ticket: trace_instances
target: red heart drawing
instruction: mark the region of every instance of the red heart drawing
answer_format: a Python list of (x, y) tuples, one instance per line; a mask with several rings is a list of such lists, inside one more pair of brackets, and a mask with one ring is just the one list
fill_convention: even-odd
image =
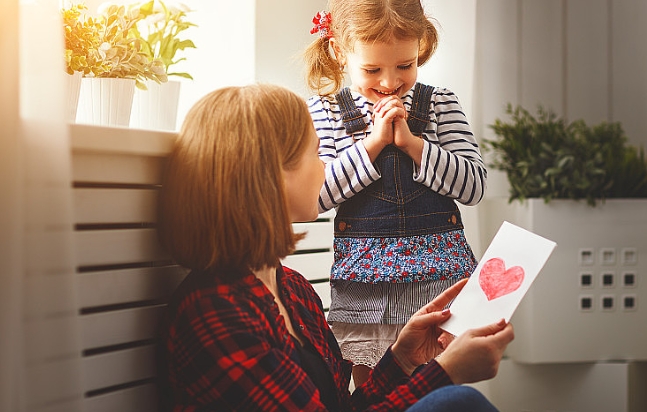
[(479, 281), (480, 287), (485, 293), (488, 300), (492, 300), (513, 292), (521, 286), (525, 275), (524, 269), (520, 266), (514, 266), (506, 270), (504, 260), (500, 258), (492, 258), (485, 262), (480, 272)]

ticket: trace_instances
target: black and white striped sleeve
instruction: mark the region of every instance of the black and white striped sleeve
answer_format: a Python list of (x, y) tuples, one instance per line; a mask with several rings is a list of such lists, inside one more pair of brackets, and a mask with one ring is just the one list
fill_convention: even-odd
[(466, 205), (476, 205), (483, 197), (486, 185), (487, 173), (479, 148), (473, 133), (456, 95), (449, 90), (436, 88), (432, 96), (432, 100), (430, 109), (431, 121), (424, 133), (425, 145), (423, 151), (420, 168), (414, 176), (414, 180), (427, 186), (440, 194), (453, 198)]
[(308, 99), (308, 105), (315, 128), (320, 140), (319, 156), (325, 164), (325, 182), (320, 192), (319, 203), (320, 212), (332, 209), (380, 178), (378, 171), (374, 167), (366, 150), (361, 140), (356, 140), (346, 133), (335, 105), (330, 105), (329, 102), (317, 97)]

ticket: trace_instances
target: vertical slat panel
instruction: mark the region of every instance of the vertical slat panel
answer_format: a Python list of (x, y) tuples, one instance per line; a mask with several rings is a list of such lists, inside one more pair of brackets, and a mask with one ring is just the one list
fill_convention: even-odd
[(612, 25), (612, 90), (611, 103), (613, 110), (612, 121), (620, 121), (631, 143), (647, 147), (647, 73), (647, 10), (647, 2), (642, 0), (630, 0), (628, 1), (611, 1)]
[(186, 275), (186, 269), (175, 266), (139, 268), (77, 274), (79, 297), (79, 304), (81, 308), (87, 308), (101, 306), (115, 305), (142, 300), (146, 301), (155, 300), (169, 296), (170, 294)]
[(608, 120), (610, 103), (609, 96), (609, 32), (607, 0), (568, 0), (566, 14), (566, 77), (565, 81), (567, 97), (567, 105), (565, 109), (565, 114), (570, 120), (583, 119), (590, 124)]
[(156, 211), (157, 189), (126, 189), (104, 188), (78, 188), (73, 191), (75, 211), (75, 222), (83, 224), (106, 224), (140, 222), (156, 222)]
[(295, 270), (302, 274), (305, 277), (310, 280), (315, 280), (328, 279), (330, 276), (330, 272), (333, 261), (333, 254), (332, 250), (327, 252), (311, 253), (287, 256), (283, 261), (283, 265)]
[(104, 265), (153, 261), (167, 259), (168, 255), (163, 252), (157, 240), (157, 235), (155, 229), (127, 229), (123, 230), (78, 231), (74, 234), (79, 266)]
[(84, 392), (88, 392), (125, 383), (144, 379), (154, 377), (155, 373), (155, 347), (151, 345), (137, 348), (129, 349), (111, 353), (87, 357), (82, 360), (83, 382), (83, 388)]
[(75, 182), (94, 182), (111, 183), (134, 184), (160, 184), (161, 180), (161, 169), (163, 162), (163, 158), (106, 153), (82, 152), (75, 151), (72, 158), (73, 168), (73, 178)]
[(297, 245), (297, 250), (329, 249), (332, 248), (333, 236), (333, 222), (326, 221), (322, 222), (302, 223), (293, 223), (293, 230), (297, 233), (307, 232), (306, 238), (300, 241)]
[(83, 316), (81, 322), (81, 328), (82, 332), (81, 341), (84, 348), (98, 348), (145, 340), (154, 339), (159, 329), (160, 323), (164, 315), (165, 305), (155, 306), (121, 310)]
[[(168, 135), (157, 136), (162, 140), (156, 144), (154, 134), (145, 134), (154, 146), (150, 151), (139, 142), (130, 148), (131, 140), (137, 136), (120, 137), (111, 143), (93, 136), (85, 141), (83, 134), (91, 129), (80, 127), (72, 134), (77, 146), (73, 154), (74, 195), (76, 231), (74, 235), (80, 273), (77, 273), (82, 347), (86, 353), (82, 361), (85, 398), (83, 402), (84, 410), (94, 412), (109, 411), (156, 411), (156, 392), (151, 380), (155, 373), (155, 342), (165, 308), (164, 302), (186, 275), (186, 270), (177, 266), (156, 266), (172, 260), (159, 246), (154, 228), (156, 199), (164, 160), (158, 152), (168, 145)], [(317, 222), (295, 223), (296, 232), (307, 231), (307, 236), (298, 246), (299, 250), (306, 253), (290, 256), (285, 260), (312, 280), (324, 281), (313, 285), (327, 309), (330, 304), (329, 270), (332, 259), (332, 212), (327, 212)], [(101, 129), (99, 134), (107, 139), (109, 134), (119, 132)]]
[(148, 384), (120, 391), (96, 396), (83, 400), (83, 412), (158, 412), (157, 393), (156, 386), (152, 384)]
[(563, 22), (563, 10), (564, 0), (522, 0), (522, 22), (521, 79), (521, 104), (526, 108), (533, 111), (540, 104), (561, 114), (563, 110), (564, 93)]
[[(488, 127), (498, 118), (505, 118), (505, 107), (507, 103), (515, 104), (519, 103), (520, 62), (519, 49), (519, 0), (489, 0), (477, 2), (477, 30), (475, 84), (475, 101), (487, 101), (489, 104), (477, 104), (475, 115), (474, 132), (478, 140), (495, 138), (493, 131)], [(504, 173), (491, 169), (488, 172), (488, 178), (486, 196), (508, 196), (508, 183)], [(483, 152), (484, 160), (489, 161), (487, 152)]]

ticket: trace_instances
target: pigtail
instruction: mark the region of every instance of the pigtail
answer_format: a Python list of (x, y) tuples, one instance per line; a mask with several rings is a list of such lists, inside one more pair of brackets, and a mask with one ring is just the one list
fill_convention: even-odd
[(306, 83), (311, 90), (315, 91), (318, 95), (334, 94), (340, 89), (344, 79), (343, 71), (339, 63), (333, 56), (330, 51), (330, 40), (326, 37), (318, 37), (305, 51), (304, 56), (306, 71)]
[(333, 35), (331, 14), (326, 11), (320, 11), (313, 17), (312, 22), (314, 26), (309, 33), (313, 34), (317, 34), (318, 38), (307, 48), (304, 54), (304, 59), (306, 67), (306, 83), (310, 89), (314, 91), (319, 95), (334, 94), (342, 87), (344, 78), (343, 70), (338, 61), (331, 52), (330, 40)]

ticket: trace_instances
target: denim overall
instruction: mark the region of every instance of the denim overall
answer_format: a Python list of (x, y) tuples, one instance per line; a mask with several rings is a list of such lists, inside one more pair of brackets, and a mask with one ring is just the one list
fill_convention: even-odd
[[(339, 238), (348, 237), (402, 237), (431, 234), (463, 229), (462, 219), (458, 208), (454, 200), (433, 191), (428, 187), (413, 181), (414, 164), (412, 159), (393, 145), (388, 145), (381, 152), (373, 164), (381, 175), (379, 179), (340, 205), (335, 218), (335, 236)], [(408, 118), (408, 125), (412, 133), (417, 136), (421, 136), (430, 120), (429, 113), (432, 87), (416, 82), (412, 105)], [(339, 103), (346, 132), (350, 134), (364, 130), (367, 126), (348, 89), (344, 88), (335, 96)]]

